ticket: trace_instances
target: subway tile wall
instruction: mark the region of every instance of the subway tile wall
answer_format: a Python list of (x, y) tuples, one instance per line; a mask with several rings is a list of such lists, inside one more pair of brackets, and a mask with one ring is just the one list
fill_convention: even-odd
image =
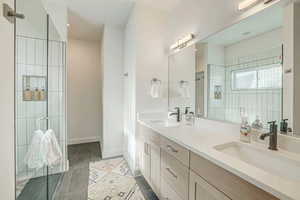
[[(64, 169), (66, 162), (66, 147), (65, 114), (65, 43), (58, 41), (49, 41), (48, 64), (47, 68), (47, 40), (43, 39), (25, 37), (21, 36), (17, 36), (16, 39), (16, 151), (17, 155), (16, 164), (17, 180), (22, 180), (34, 177), (46, 175), (46, 168), (37, 170), (29, 169), (25, 163), (24, 158), (27, 152), (33, 136), (34, 132), (38, 127), (36, 122), (37, 118), (48, 116), (50, 117), (49, 123), (49, 127), (55, 131), (58, 140), (63, 153), (63, 162), (59, 165), (50, 169), (50, 173), (56, 173), (61, 171)], [(47, 77), (48, 89), (48, 101), (23, 101), (23, 76), (43, 76)], [(40, 84), (36, 83), (34, 79), (31, 84), (33, 88)], [(44, 130), (46, 127), (46, 121), (42, 121), (41, 126)]]
[[(222, 66), (218, 66), (212, 64), (208, 66), (209, 99), (208, 97), (208, 117), (212, 119), (229, 121), (239, 123), (241, 122), (241, 109), (245, 111), (251, 123), (256, 119), (257, 115), (267, 128), (267, 122), (274, 120), (280, 121), (282, 113), (281, 109), (282, 107), (282, 88), (274, 89), (259, 89), (237, 90), (232, 90), (232, 71), (237, 70), (256, 68), (274, 65), (281, 66), (281, 48), (275, 48), (263, 53), (261, 52), (257, 55), (253, 55), (245, 57), (233, 58), (229, 64)], [(222, 89), (222, 99), (215, 99), (215, 85), (220, 85)], [(269, 74), (274, 79), (278, 80), (278, 72)]]

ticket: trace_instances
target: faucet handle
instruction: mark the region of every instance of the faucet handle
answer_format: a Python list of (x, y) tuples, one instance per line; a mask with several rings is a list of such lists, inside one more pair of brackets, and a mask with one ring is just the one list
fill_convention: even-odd
[(272, 126), (274, 126), (276, 123), (276, 119), (275, 121), (271, 121), (267, 123), (270, 124)]
[(192, 107), (185, 107), (185, 114), (188, 114), (189, 113), (189, 109)]
[(270, 133), (275, 133), (277, 130), (276, 119), (275, 121), (271, 121), (267, 123), (270, 124)]

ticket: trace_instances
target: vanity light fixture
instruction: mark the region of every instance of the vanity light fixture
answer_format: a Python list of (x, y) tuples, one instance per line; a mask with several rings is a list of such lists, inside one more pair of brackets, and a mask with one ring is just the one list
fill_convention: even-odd
[(180, 48), (178, 49), (186, 47), (187, 43), (194, 39), (195, 35), (194, 37), (194, 34), (189, 34), (184, 37), (180, 39), (172, 45), (170, 47), (171, 50), (174, 50)]
[(263, 4), (267, 5), (268, 4), (272, 2), (273, 1), (275, 0), (244, 0), (243, 2), (239, 3), (238, 8), (239, 11), (241, 11), (253, 6), (259, 2), (263, 1)]
[(261, 0), (245, 0), (241, 2), (238, 4), (238, 10), (241, 11), (246, 9), (260, 1)]

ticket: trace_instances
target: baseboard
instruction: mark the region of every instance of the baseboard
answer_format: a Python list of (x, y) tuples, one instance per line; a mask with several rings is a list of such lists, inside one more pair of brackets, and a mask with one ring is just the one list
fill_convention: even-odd
[(123, 152), (122, 149), (108, 149), (108, 150), (104, 148), (102, 150), (102, 158), (105, 159), (116, 157), (121, 156), (123, 156)]
[(88, 143), (93, 142), (100, 142), (100, 137), (90, 137), (86, 138), (73, 138), (68, 141), (68, 143), (69, 145), (76, 144)]

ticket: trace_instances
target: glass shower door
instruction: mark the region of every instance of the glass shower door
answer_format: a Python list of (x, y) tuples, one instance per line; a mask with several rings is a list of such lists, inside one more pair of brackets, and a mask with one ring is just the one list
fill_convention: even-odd
[[(65, 112), (65, 43), (61, 40), (52, 20), (47, 13), (41, 0), (16, 0), (16, 11), (25, 15), (25, 19), (16, 21), (16, 32), (15, 39), (16, 43), (15, 72), (15, 97), (16, 149), (16, 196), (17, 200), (48, 200), (53, 199), (56, 189), (64, 171), (67, 168), (66, 163)], [(42, 137), (48, 129), (52, 129), (57, 139), (62, 155), (61, 161), (50, 167), (45, 164), (45, 160), (40, 160), (42, 151), (40, 143)]]
[[(18, 200), (25, 200), (46, 199), (47, 193), (46, 184), (46, 171), (44, 167), (37, 168), (34, 163), (29, 163), (26, 158), (31, 147), (31, 142), (36, 130), (38, 129), (37, 118), (41, 117), (46, 115), (47, 111), (46, 88), (47, 90), (47, 14), (43, 6), (41, 1), (31, 0), (16, 0), (16, 12), (25, 14), (25, 19), (16, 19), (16, 34), (15, 38), (16, 44), (16, 55), (15, 59), (16, 65), (15, 76), (16, 86), (15, 90), (16, 100), (15, 104), (16, 110), (15, 114), (16, 132), (16, 196)], [(40, 128), (46, 128), (46, 122), (43, 122)]]

